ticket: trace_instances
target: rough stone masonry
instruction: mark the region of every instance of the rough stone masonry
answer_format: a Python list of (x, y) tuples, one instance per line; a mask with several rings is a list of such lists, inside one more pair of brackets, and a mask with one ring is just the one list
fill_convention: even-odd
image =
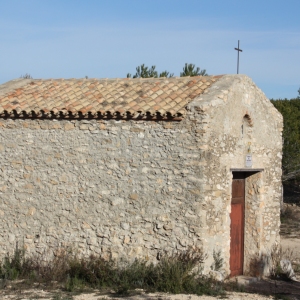
[(213, 251), (219, 251), (224, 259), (224, 270), (229, 275), (230, 220), (232, 169), (245, 169), (245, 156), (250, 150), (253, 158), (253, 169), (261, 169), (246, 179), (244, 273), (249, 272), (250, 259), (268, 252), (279, 240), (281, 181), (282, 118), (270, 102), (248, 77), (241, 75), (226, 75), (221, 77), (103, 80), (16, 80), (0, 86), (0, 156), (1, 160), (0, 181), (0, 256), (13, 252), (17, 243), (25, 248), (28, 254), (48, 252), (70, 247), (82, 255), (99, 254), (108, 259), (129, 259), (140, 258), (156, 261), (162, 253), (186, 250), (190, 247), (201, 247), (208, 256), (204, 270), (209, 270), (213, 262)]

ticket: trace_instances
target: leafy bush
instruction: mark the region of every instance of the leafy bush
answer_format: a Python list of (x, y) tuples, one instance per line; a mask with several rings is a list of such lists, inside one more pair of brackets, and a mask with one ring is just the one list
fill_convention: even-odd
[(137, 288), (147, 291), (153, 291), (175, 293), (191, 293), (200, 295), (204, 294), (213, 295), (218, 295), (223, 293), (223, 286), (213, 280), (202, 275), (202, 266), (206, 257), (203, 253), (201, 249), (190, 249), (186, 251), (170, 255), (166, 253), (160, 259), (157, 264), (149, 263), (143, 260), (136, 260), (130, 263), (123, 261), (118, 262), (105, 260), (101, 257), (95, 256), (91, 256), (87, 258), (79, 258), (70, 251), (62, 251), (51, 260), (47, 260), (45, 255), (38, 255), (26, 258), (24, 250), (16, 249), (13, 256), (7, 255), (4, 259), (1, 266), (0, 273), (1, 278), (12, 280), (17, 279), (24, 279), (47, 283), (54, 281), (61, 282), (67, 291), (81, 291), (88, 287), (103, 289), (113, 289), (116, 293), (124, 295)]

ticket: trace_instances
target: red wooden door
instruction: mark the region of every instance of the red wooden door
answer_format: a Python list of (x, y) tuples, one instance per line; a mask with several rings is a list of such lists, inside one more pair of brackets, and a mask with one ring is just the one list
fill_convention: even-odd
[(244, 217), (245, 195), (245, 179), (233, 179), (232, 186), (232, 190), (231, 213), (231, 224), (230, 233), (231, 237), (230, 248), (230, 266), (231, 276), (242, 275), (243, 273), (244, 249)]

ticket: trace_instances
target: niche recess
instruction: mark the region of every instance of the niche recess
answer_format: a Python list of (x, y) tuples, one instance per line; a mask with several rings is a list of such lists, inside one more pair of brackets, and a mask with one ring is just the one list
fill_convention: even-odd
[(245, 114), (242, 121), (241, 130), (241, 135), (244, 140), (244, 138), (251, 139), (252, 135), (252, 131), (253, 123), (251, 117), (247, 114)]

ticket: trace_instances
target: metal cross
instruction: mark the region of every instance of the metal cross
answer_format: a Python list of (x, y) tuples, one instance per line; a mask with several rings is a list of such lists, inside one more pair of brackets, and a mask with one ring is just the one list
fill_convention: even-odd
[(240, 42), (238, 39), (238, 48), (233, 48), (238, 51), (237, 64), (237, 74), (239, 74), (239, 52), (243, 52), (242, 51), (239, 47), (239, 42)]

